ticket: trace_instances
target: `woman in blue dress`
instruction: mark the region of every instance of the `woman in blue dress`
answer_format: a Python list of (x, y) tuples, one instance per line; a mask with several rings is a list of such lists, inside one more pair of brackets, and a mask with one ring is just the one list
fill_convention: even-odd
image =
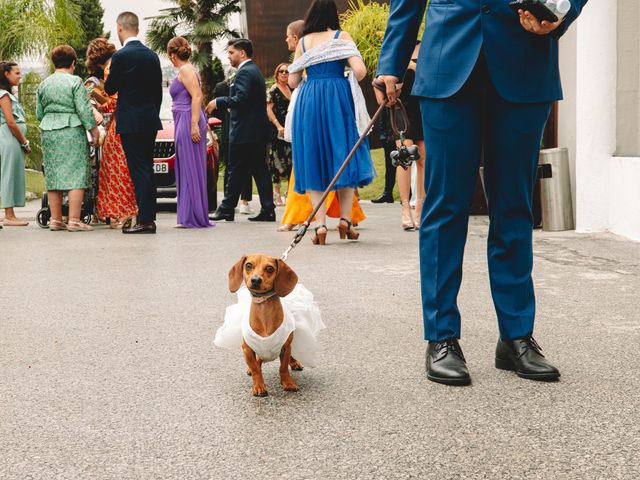
[[(323, 61), (310, 61), (305, 71), (307, 77), (299, 90), (293, 113), (291, 132), (294, 169), (296, 173), (294, 189), (299, 193), (309, 192), (314, 205), (318, 204), (323, 192), (328, 186), (359, 137), (354, 100), (350, 83), (345, 76), (345, 67), (349, 66), (358, 82), (366, 76), (366, 68), (349, 34), (340, 30), (337, 9), (334, 0), (315, 0), (306, 13), (304, 35), (298, 44), (295, 55), (296, 60), (305, 55), (313, 56), (316, 51), (331, 59), (331, 47), (341, 48), (350, 47), (355, 54), (342, 59)], [(369, 143), (365, 139), (334, 187), (338, 194), (341, 218), (338, 227), (342, 239), (357, 239), (359, 235), (350, 223), (355, 188), (367, 185), (375, 178), (375, 172), (370, 154)], [(318, 225), (312, 240), (314, 244), (325, 244), (327, 234), (325, 205), (323, 203), (316, 217)], [(289, 85), (295, 89), (302, 80), (302, 71), (290, 73)]]

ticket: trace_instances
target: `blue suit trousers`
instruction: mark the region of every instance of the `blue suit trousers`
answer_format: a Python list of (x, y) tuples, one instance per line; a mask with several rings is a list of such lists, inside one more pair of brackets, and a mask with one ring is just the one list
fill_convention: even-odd
[(481, 158), (484, 158), (485, 185), (489, 206), (488, 262), (491, 291), (497, 315), (501, 339), (516, 339), (532, 334), (535, 314), (535, 299), (532, 278), (532, 233), (533, 225), (532, 202), (541, 138), (552, 103), (513, 103), (500, 98), (491, 81), (482, 53), (471, 75), (461, 90), (447, 99), (421, 98), (421, 107), (427, 155), (425, 163), (425, 185), (426, 195), (420, 226), (420, 263), (425, 340), (436, 341), (461, 336), (461, 324), (457, 298), (461, 283), (463, 259), (470, 209)]

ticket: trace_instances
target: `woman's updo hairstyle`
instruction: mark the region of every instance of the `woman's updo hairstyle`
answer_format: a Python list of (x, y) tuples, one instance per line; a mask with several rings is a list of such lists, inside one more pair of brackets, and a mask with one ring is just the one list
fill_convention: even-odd
[(173, 37), (169, 42), (167, 46), (167, 51), (168, 55), (175, 54), (180, 60), (185, 61), (189, 60), (192, 54), (192, 50), (187, 40), (183, 37)]
[(109, 42), (107, 39), (100, 37), (92, 41), (87, 48), (86, 59), (86, 65), (89, 72), (95, 75), (100, 71), (100, 66), (103, 65), (112, 57), (116, 50), (115, 45)]

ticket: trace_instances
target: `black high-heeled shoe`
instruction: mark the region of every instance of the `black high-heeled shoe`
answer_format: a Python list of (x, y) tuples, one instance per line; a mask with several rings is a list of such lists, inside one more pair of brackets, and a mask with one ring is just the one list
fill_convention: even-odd
[[(315, 245), (325, 245), (326, 243), (327, 229), (326, 225), (322, 224), (315, 228), (315, 234), (311, 239), (312, 243)], [(324, 232), (319, 232), (320, 229), (324, 229)]]
[(338, 227), (340, 239), (345, 239), (356, 240), (359, 238), (359, 234), (353, 227), (351, 222), (346, 219), (341, 217), (339, 223)]

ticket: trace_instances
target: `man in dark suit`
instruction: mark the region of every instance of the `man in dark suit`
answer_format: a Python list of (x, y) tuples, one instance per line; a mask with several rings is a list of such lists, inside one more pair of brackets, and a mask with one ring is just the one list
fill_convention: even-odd
[(105, 84), (105, 91), (111, 95), (118, 93), (118, 99), (116, 111), (116, 131), (120, 135), (135, 190), (138, 207), (137, 225), (123, 228), (123, 233), (156, 233), (156, 190), (154, 180), (153, 161), (156, 133), (163, 128), (159, 116), (162, 99), (162, 73), (158, 56), (151, 50), (144, 46), (137, 36), (139, 29), (139, 21), (137, 16), (130, 12), (123, 12), (118, 16), (117, 23), (118, 36), (123, 48), (113, 55), (109, 74)]
[[(560, 372), (545, 359), (533, 337), (535, 302), (532, 278), (532, 193), (535, 182), (541, 137), (552, 103), (562, 97), (558, 63), (558, 40), (579, 14), (587, 0), (571, 0), (571, 9), (564, 19), (554, 23), (540, 22), (529, 12), (513, 13), (506, 0), (430, 0), (413, 93), (420, 97), (427, 155), (425, 166), (426, 195), (420, 230), (420, 257), (422, 300), (425, 337), (429, 342), (426, 358), (427, 377), (432, 381), (453, 385), (469, 385), (470, 377), (459, 343), (461, 319), (457, 304), (470, 207), (482, 151), (484, 155), (485, 184), (489, 207), (488, 261), (491, 290), (498, 320), (499, 335), (494, 364), (497, 368), (515, 371), (522, 378), (547, 381), (559, 379)], [(392, 0), (390, 14), (378, 65), (377, 78), (385, 83), (387, 98), (393, 103), (413, 49), (427, 0)], [(377, 92), (379, 103), (384, 101), (384, 93)]]
[[(229, 110), (218, 110), (213, 111), (212, 115), (222, 121), (221, 134), (219, 141), (219, 146), (220, 158), (224, 163), (228, 165), (229, 149), (230, 115)], [(245, 210), (241, 209), (240, 213), (251, 213), (249, 203), (252, 198), (252, 187), (253, 185), (252, 178), (249, 172), (246, 172), (246, 177), (241, 192), (240, 199), (245, 206)], [(214, 98), (225, 96), (229, 96), (231, 78), (216, 84), (213, 91)], [(229, 169), (225, 167), (224, 180), (224, 196), (227, 196), (228, 190), (228, 183)]]
[(238, 70), (228, 96), (218, 97), (210, 102), (207, 108), (208, 112), (218, 109), (230, 109), (229, 156), (227, 166), (229, 173), (227, 192), (216, 212), (209, 217), (213, 220), (234, 221), (234, 211), (241, 193), (243, 182), (248, 171), (255, 180), (261, 204), (260, 214), (249, 218), (250, 221), (275, 221), (275, 207), (272, 195), (272, 185), (266, 162), (266, 148), (270, 133), (269, 123), (266, 111), (266, 90), (264, 78), (260, 70), (251, 60), (253, 50), (251, 41), (246, 39), (235, 39), (228, 42), (228, 57), (232, 66)]

